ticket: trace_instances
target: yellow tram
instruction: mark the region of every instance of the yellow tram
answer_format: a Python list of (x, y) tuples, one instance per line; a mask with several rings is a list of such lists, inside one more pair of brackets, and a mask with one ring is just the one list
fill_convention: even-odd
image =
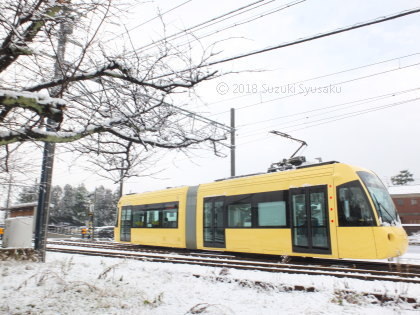
[(309, 257), (382, 259), (402, 255), (406, 250), (408, 245), (407, 236), (400, 223), (399, 217), (387, 190), (376, 175), (370, 171), (356, 167), (336, 162), (329, 162), (302, 166), (289, 170), (228, 179), (190, 187), (172, 188), (154, 192), (126, 195), (121, 198), (118, 205), (118, 219), (115, 235), (116, 241), (127, 242), (135, 244), (181, 248)]

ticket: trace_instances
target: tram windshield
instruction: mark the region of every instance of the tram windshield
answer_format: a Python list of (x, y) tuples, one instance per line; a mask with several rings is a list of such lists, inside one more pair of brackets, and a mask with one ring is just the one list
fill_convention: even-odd
[(380, 180), (376, 175), (363, 171), (359, 171), (358, 174), (367, 188), (372, 199), (382, 224), (383, 225), (389, 225), (387, 224), (395, 225), (400, 224), (400, 220), (397, 211), (388, 191)]

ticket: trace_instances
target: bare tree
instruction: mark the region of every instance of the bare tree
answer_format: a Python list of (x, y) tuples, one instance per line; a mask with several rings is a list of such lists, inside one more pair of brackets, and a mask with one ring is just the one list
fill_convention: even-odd
[[(217, 143), (226, 138), (226, 129), (194, 115), (189, 115), (179, 107), (172, 105), (174, 99), (180, 100), (179, 93), (192, 91), (197, 84), (215, 77), (218, 73), (205, 66), (214, 55), (211, 49), (201, 51), (200, 56), (190, 53), (188, 45), (184, 51), (163, 40), (155, 49), (144, 53), (125, 48), (113, 49), (112, 42), (101, 41), (108, 26), (121, 20), (127, 12), (113, 0), (2, 0), (0, 7), (0, 147), (18, 143), (39, 141), (71, 144), (70, 150), (83, 154), (108, 170), (120, 170), (123, 162), (126, 177), (130, 175), (128, 170), (140, 162), (156, 149), (184, 149), (207, 145), (218, 154)], [(66, 25), (67, 54), (64, 62), (58, 58), (60, 46), (58, 39), (60, 25)]]

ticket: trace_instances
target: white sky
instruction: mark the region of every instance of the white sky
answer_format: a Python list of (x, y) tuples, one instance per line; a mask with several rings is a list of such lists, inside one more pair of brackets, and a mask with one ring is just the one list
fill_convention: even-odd
[[(177, 98), (178, 105), (187, 104), (187, 108), (229, 125), (229, 108), (237, 108), (237, 175), (266, 171), (270, 164), (291, 155), (300, 144), (269, 134), (270, 129), (285, 132), (308, 143), (308, 147), (301, 153), (311, 160), (320, 156), (324, 161), (335, 160), (371, 169), (386, 181), (403, 169), (408, 169), (420, 180), (419, 100), (401, 104), (397, 103), (420, 98), (419, 64), (420, 60), (420, 15), (417, 14), (291, 47), (281, 49), (215, 66), (217, 70), (239, 72), (204, 84), (197, 89), (200, 101), (187, 95)], [(203, 46), (228, 38), (215, 46), (220, 53), (214, 60), (236, 55), (380, 17), (420, 6), (420, 0), (380, 1), (367, 1), (309, 0), (295, 6), (207, 38), (201, 40)], [(124, 193), (147, 191), (171, 186), (192, 185), (230, 176), (230, 158), (215, 158), (210, 151), (195, 152), (191, 159), (181, 154), (169, 154), (160, 160), (150, 172), (163, 169), (157, 176), (131, 179), (125, 183)], [(252, 1), (203, 1), (193, 0), (163, 16), (168, 35), (247, 4)], [(90, 188), (101, 185), (111, 187), (109, 182), (81, 171), (77, 165), (69, 170), (67, 158), (58, 156), (54, 173), (54, 184), (78, 184), (82, 182)], [(156, 16), (159, 8), (162, 13), (184, 1), (167, 1), (142, 3), (132, 8), (133, 14), (125, 20), (128, 30)], [(313, 93), (295, 96), (279, 88), (287, 84), (384, 61), (390, 59), (395, 60), (294, 85), (296, 93), (302, 88), (314, 88), (337, 84), (338, 93)], [(134, 46), (140, 47), (162, 37), (162, 23), (157, 19), (130, 32)], [(275, 1), (256, 10), (195, 33), (198, 37), (247, 18), (284, 5), (287, 1)], [(395, 106), (328, 123), (326, 121), (391, 104)], [(353, 103), (355, 101), (413, 89), (412, 91), (363, 103)], [(223, 83), (229, 90), (224, 96), (217, 92), (217, 86)], [(243, 72), (246, 70), (266, 70), (262, 72)], [(389, 71), (380, 75), (374, 74)]]

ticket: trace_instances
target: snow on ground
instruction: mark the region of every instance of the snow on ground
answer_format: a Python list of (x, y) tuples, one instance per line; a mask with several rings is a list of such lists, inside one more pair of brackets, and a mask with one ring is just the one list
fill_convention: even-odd
[(418, 233), (413, 234), (408, 237), (409, 239), (410, 244), (412, 242), (420, 243), (420, 232), (416, 232)]
[[(47, 252), (47, 263), (20, 262), (12, 261), (0, 262), (0, 314), (244, 314), (404, 314), (418, 314), (419, 310), (413, 310), (410, 304), (403, 302), (388, 302), (382, 305), (370, 303), (376, 299), (358, 294), (345, 295), (344, 291), (385, 293), (393, 297), (403, 296), (420, 298), (420, 285), (401, 283), (340, 279), (328, 276), (312, 276), (237, 270), (227, 270), (219, 268), (163, 263), (146, 262), (113, 258), (95, 257)], [(281, 288), (285, 285), (298, 285), (316, 288), (315, 292), (285, 291)], [(254, 280), (270, 284), (264, 287), (256, 286)], [(238, 278), (241, 282), (227, 281)]]

